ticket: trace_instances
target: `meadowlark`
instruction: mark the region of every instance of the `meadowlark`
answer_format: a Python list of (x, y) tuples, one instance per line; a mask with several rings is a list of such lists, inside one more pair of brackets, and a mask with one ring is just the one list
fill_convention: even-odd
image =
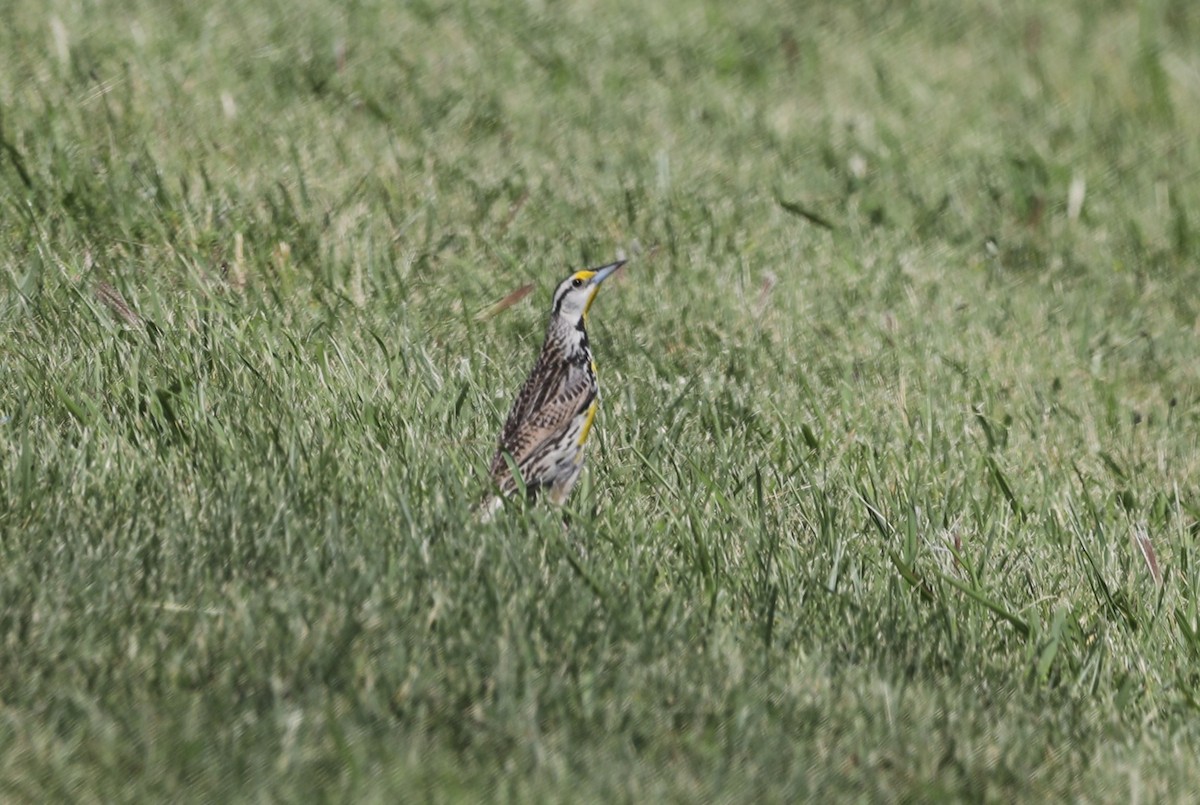
[[(545, 492), (554, 503), (563, 504), (582, 471), (585, 445), (590, 434), (599, 401), (597, 373), (586, 330), (588, 313), (602, 283), (626, 262), (622, 260), (599, 268), (577, 271), (562, 281), (554, 292), (549, 323), (540, 356), (515, 401), (499, 437), (499, 443), (490, 468), (490, 477), (500, 492), (482, 505), (482, 517), (488, 520), (502, 504), (502, 497), (511, 496), (522, 483), (531, 502)], [(521, 482), (511, 471), (515, 465)]]

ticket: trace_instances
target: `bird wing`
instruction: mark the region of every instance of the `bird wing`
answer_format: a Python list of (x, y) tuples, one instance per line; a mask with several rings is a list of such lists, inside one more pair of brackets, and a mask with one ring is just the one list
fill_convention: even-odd
[(567, 362), (557, 362), (552, 366), (538, 366), (526, 382), (518, 396), (502, 431), (499, 445), (491, 465), (490, 474), (495, 482), (502, 483), (511, 474), (503, 453), (508, 452), (519, 466), (547, 442), (561, 434), (574, 417), (591, 405), (596, 396), (595, 385), (586, 365), (582, 366)]

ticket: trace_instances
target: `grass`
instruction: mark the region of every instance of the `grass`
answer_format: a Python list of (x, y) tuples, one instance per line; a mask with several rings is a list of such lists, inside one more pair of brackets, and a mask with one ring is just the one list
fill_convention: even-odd
[[(1177, 800), (1200, 788), (1200, 444), (1200, 309), (1200, 14), (1193, 3), (711, 3), (407, 3), (78, 4), (17, 2), (0, 32), (0, 789), (6, 801), (346, 799), (745, 800)], [(631, 265), (604, 290), (591, 319), (605, 393), (586, 479), (570, 503), (570, 527), (552, 509), (512, 510), (485, 526), (472, 519), (497, 430), (540, 341), (549, 291), (565, 270), (622, 255)], [(494, 303), (530, 282), (527, 300), (488, 317)]]

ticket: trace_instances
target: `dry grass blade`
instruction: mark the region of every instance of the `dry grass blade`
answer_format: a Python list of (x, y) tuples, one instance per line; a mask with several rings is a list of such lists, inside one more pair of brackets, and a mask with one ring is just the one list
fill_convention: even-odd
[(141, 327), (143, 322), (141, 316), (132, 309), (123, 296), (115, 287), (106, 282), (99, 281), (94, 290), (95, 296), (108, 307), (112, 313), (131, 327)]
[(522, 286), (511, 292), (498, 302), (477, 314), (476, 319), (479, 321), (484, 321), (492, 318), (523, 299), (533, 291), (534, 285), (531, 283)]
[(764, 273), (760, 286), (760, 290), (755, 309), (755, 314), (756, 318), (761, 317), (765, 312), (770, 301), (771, 294), (777, 283), (777, 277), (773, 272), (768, 271)]
[(530, 198), (530, 194), (528, 190), (524, 190), (521, 194), (510, 206), (505, 217), (499, 224), (499, 232), (502, 233), (506, 231), (516, 219), (522, 209)]
[(1155, 550), (1144, 525), (1135, 525), (1132, 534), (1133, 540), (1144, 560), (1150, 573), (1156, 584), (1162, 585), (1162, 575), (1159, 567)]

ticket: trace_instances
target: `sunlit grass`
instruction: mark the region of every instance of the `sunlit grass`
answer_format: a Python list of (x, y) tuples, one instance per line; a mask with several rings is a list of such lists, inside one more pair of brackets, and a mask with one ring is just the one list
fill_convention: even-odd
[[(11, 800), (343, 798), (519, 799), (1178, 799), (1197, 789), (1200, 632), (1197, 267), (1200, 263), (1200, 19), (1191, 4), (839, 4), (613, 3), (194, 6), (18, 4), (0, 33), (0, 788)], [(502, 419), (540, 344), (549, 292), (568, 268), (630, 258), (595, 304), (591, 330), (604, 392), (589, 470), (565, 512), (515, 507), (484, 526), (472, 516)]]

